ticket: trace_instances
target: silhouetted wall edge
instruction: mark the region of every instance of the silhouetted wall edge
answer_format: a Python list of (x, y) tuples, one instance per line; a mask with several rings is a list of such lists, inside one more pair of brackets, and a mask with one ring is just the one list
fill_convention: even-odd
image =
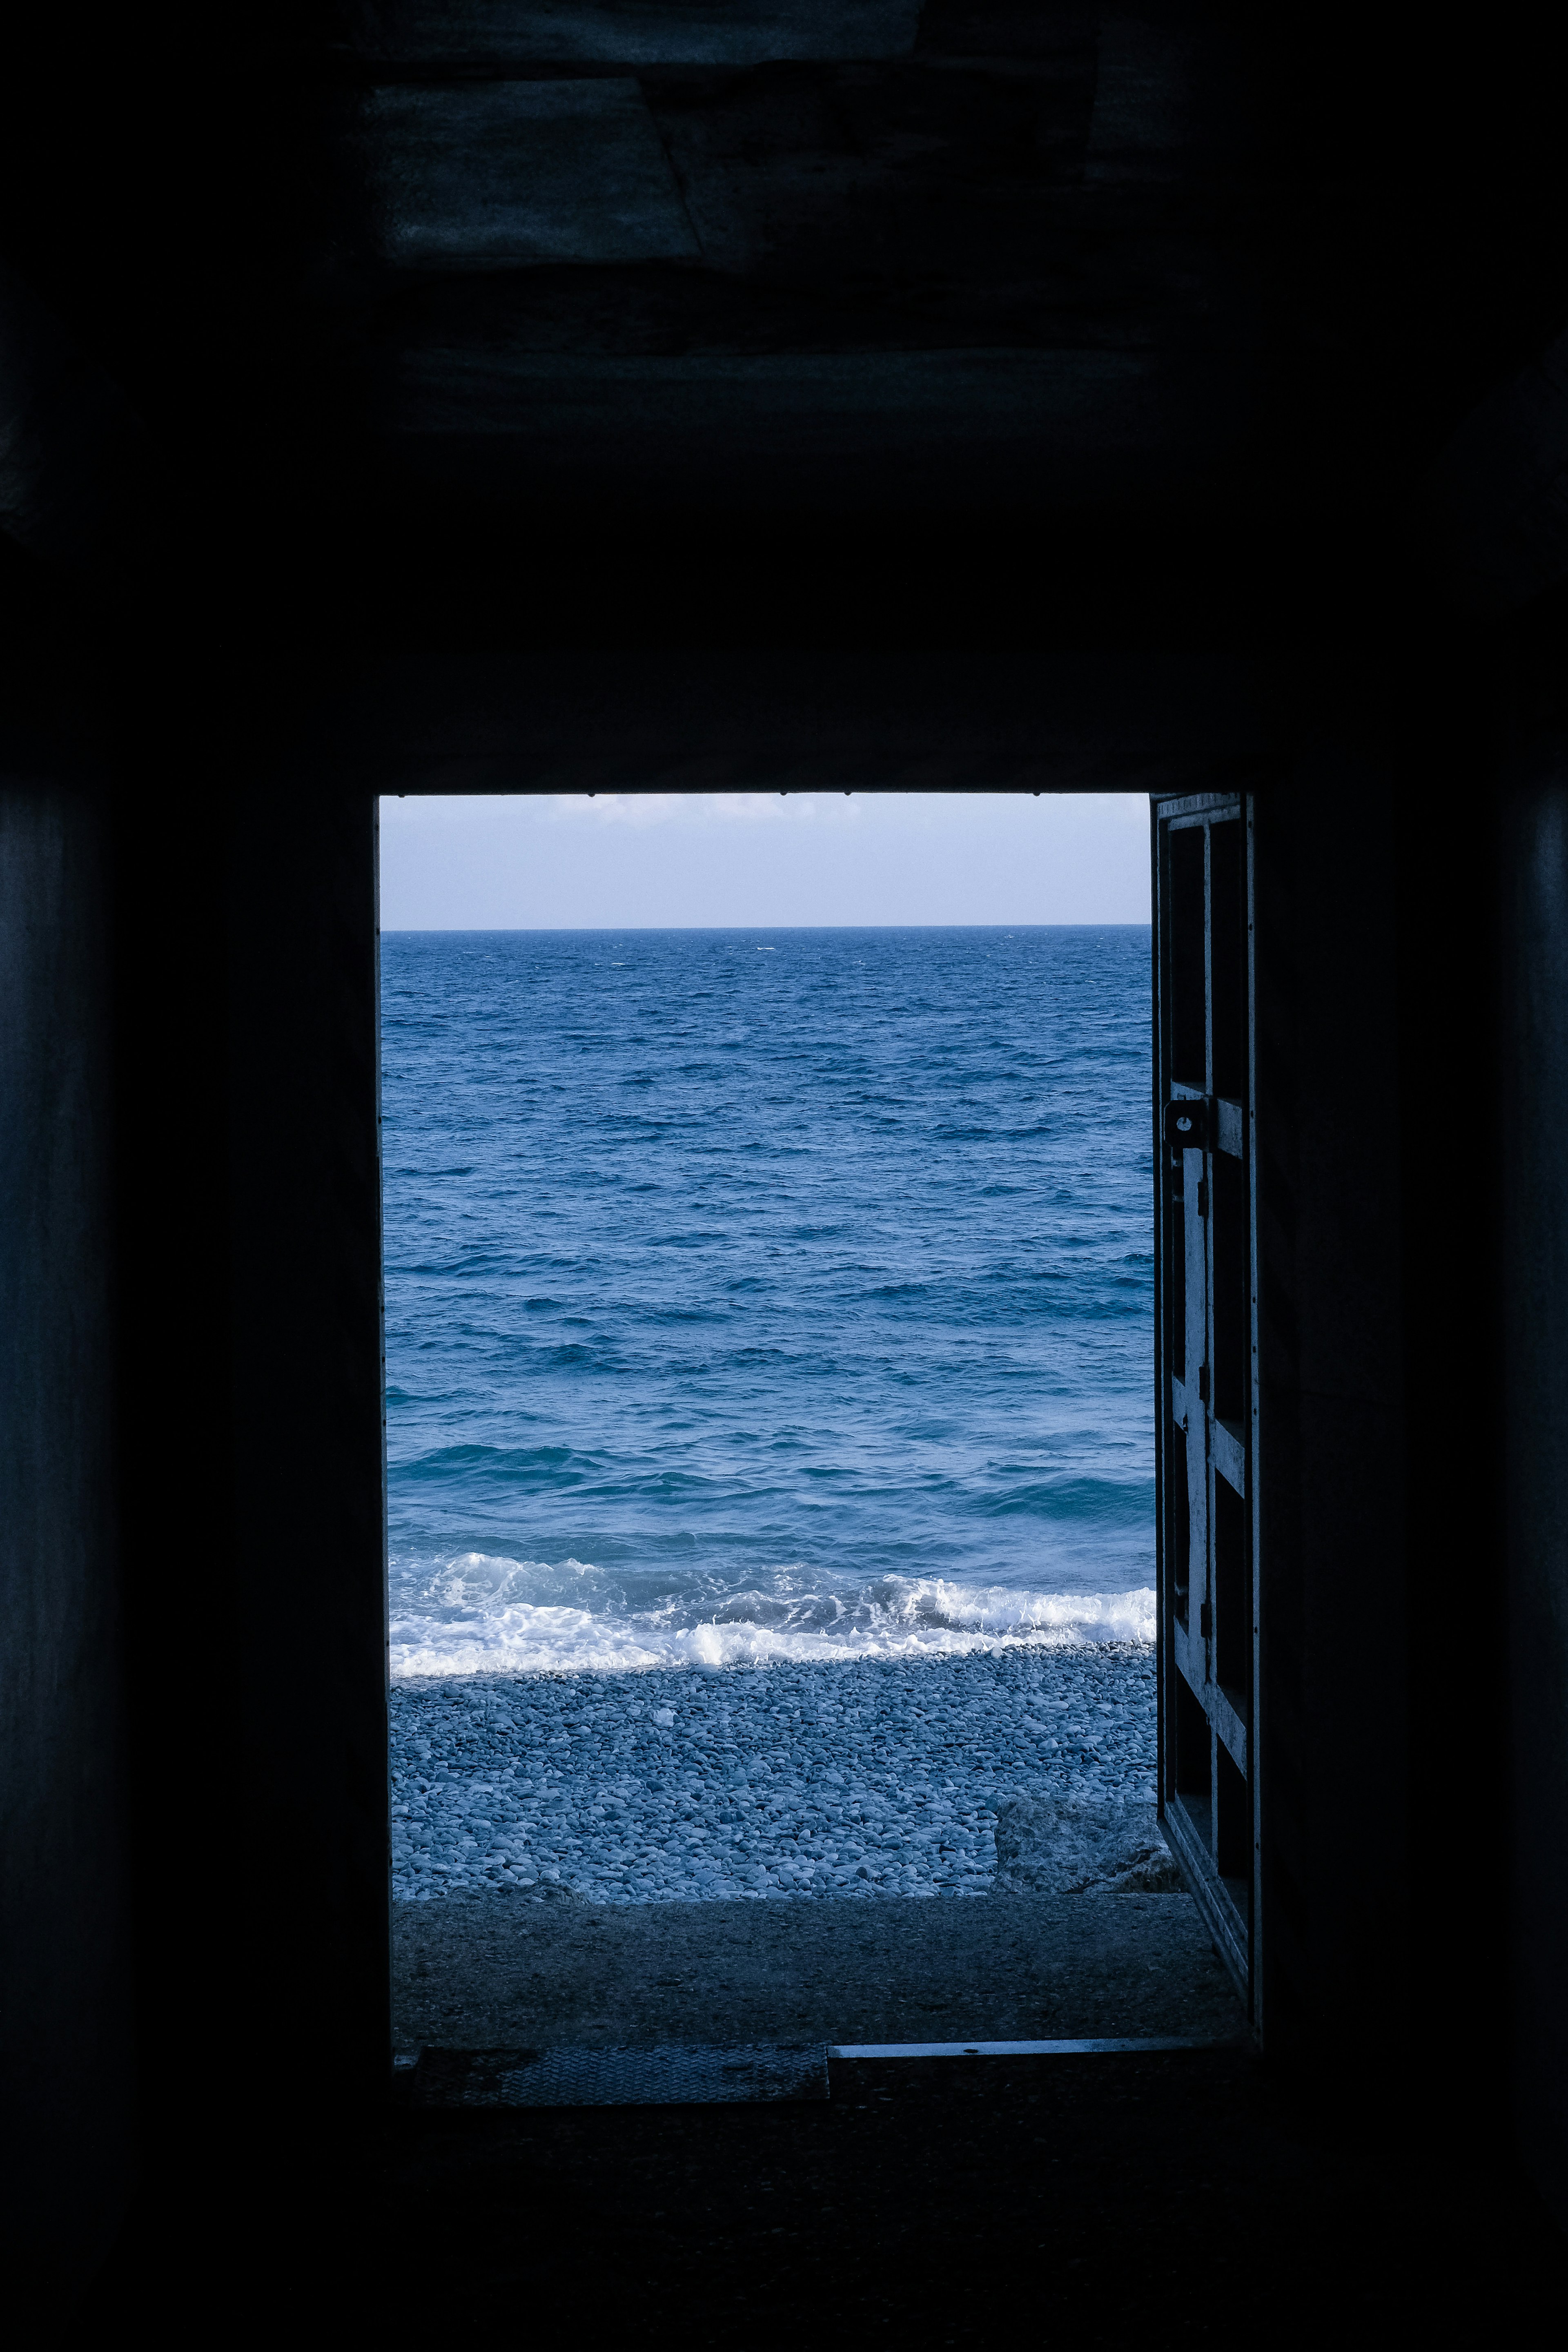
[(0, 1774), (5, 1814), (0, 1886), (0, 2014), (10, 2180), (5, 2209), (28, 2277), (58, 2317), (110, 2242), (130, 2195), (134, 2162), (133, 1958), (123, 1610), (114, 1494), (113, 1191), (107, 806), (91, 784), (23, 778), (0, 782)]
[(1560, 2221), (1568, 2227), (1568, 2018), (1563, 2000), (1563, 1957), (1568, 1949), (1568, 737), (1541, 743), (1507, 781), (1503, 801), (1502, 894), (1509, 962), (1500, 1053), (1505, 1105), (1500, 1150), (1504, 1177), (1504, 1385), (1508, 1687), (1510, 1691), (1508, 1903), (1511, 1966), (1513, 2113), (1522, 2157)]

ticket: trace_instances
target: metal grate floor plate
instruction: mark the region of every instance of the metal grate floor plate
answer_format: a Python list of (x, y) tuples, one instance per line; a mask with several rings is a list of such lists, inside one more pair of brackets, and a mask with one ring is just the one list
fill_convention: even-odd
[(1135, 2039), (1066, 2039), (1030, 2041), (829, 2045), (829, 2058), (841, 2061), (950, 2057), (1024, 2057), (1117, 2053), (1162, 2053), (1181, 2050), (1212, 2050), (1241, 2045), (1237, 2042), (1221, 2042), (1209, 2037), (1156, 2037)]
[(569, 2047), (476, 2051), (423, 2050), (414, 2072), (414, 2104), (436, 2108), (543, 2107), (822, 2100), (829, 2098), (828, 2052), (825, 2042), (805, 2044), (664, 2045), (653, 2047)]

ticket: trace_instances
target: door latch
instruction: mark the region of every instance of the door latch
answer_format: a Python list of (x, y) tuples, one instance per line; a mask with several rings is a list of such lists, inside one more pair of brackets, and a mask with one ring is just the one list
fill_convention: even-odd
[(1198, 1368), (1197, 1381), (1198, 1397), (1201, 1403), (1207, 1404), (1209, 1400), (1209, 1366), (1205, 1362)]
[(1207, 1148), (1207, 1104), (1203, 1098), (1172, 1100), (1166, 1105), (1164, 1117), (1165, 1139), (1167, 1146), (1174, 1150), (1202, 1150)]

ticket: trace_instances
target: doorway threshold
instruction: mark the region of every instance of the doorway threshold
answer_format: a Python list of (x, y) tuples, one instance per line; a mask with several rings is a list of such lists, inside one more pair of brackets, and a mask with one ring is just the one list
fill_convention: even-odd
[(413, 2068), (413, 2103), (415, 2106), (466, 2109), (730, 2104), (829, 2098), (828, 2046), (822, 2042), (800, 2043), (673, 2043), (644, 2045), (586, 2045), (475, 2051), (431, 2048), (420, 2052)]
[(830, 2099), (833, 2067), (848, 2063), (945, 2059), (995, 2060), (1239, 2050), (1239, 2038), (1157, 2036), (951, 2042), (831, 2043), (683, 2043), (468, 2050), (433, 2048), (399, 2055), (394, 2065), (405, 2081), (412, 2076), (413, 2105), (422, 2108), (474, 2109), (733, 2104)]
[(879, 2043), (829, 2045), (830, 2060), (848, 2061), (941, 2058), (1076, 2056), (1099, 2053), (1231, 2049), (1242, 2046), (1237, 2038), (1166, 2036), (1139, 2038), (1097, 2038), (953, 2042)]
[(393, 1906), (393, 2047), (402, 2050), (745, 2044), (768, 2038), (794, 2044), (962, 2044), (980, 2040), (1221, 2039), (1245, 2029), (1246, 2016), (1198, 1906), (1189, 1894), (1005, 1895), (959, 1901), (675, 1902), (610, 1907), (571, 1900), (541, 1905), (505, 1895)]

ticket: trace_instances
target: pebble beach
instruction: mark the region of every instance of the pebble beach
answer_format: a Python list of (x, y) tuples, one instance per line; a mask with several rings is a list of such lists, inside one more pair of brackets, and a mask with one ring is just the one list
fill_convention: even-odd
[(1131, 1644), (1018, 1645), (965, 1655), (700, 1669), (399, 1680), (391, 1687), (393, 1899), (413, 1904), (505, 1887), (542, 1902), (568, 1897), (594, 1904), (981, 1896), (997, 1885), (997, 1812), (1021, 1800), (1134, 1816), (1154, 1802), (1156, 1674), (1151, 1647)]

